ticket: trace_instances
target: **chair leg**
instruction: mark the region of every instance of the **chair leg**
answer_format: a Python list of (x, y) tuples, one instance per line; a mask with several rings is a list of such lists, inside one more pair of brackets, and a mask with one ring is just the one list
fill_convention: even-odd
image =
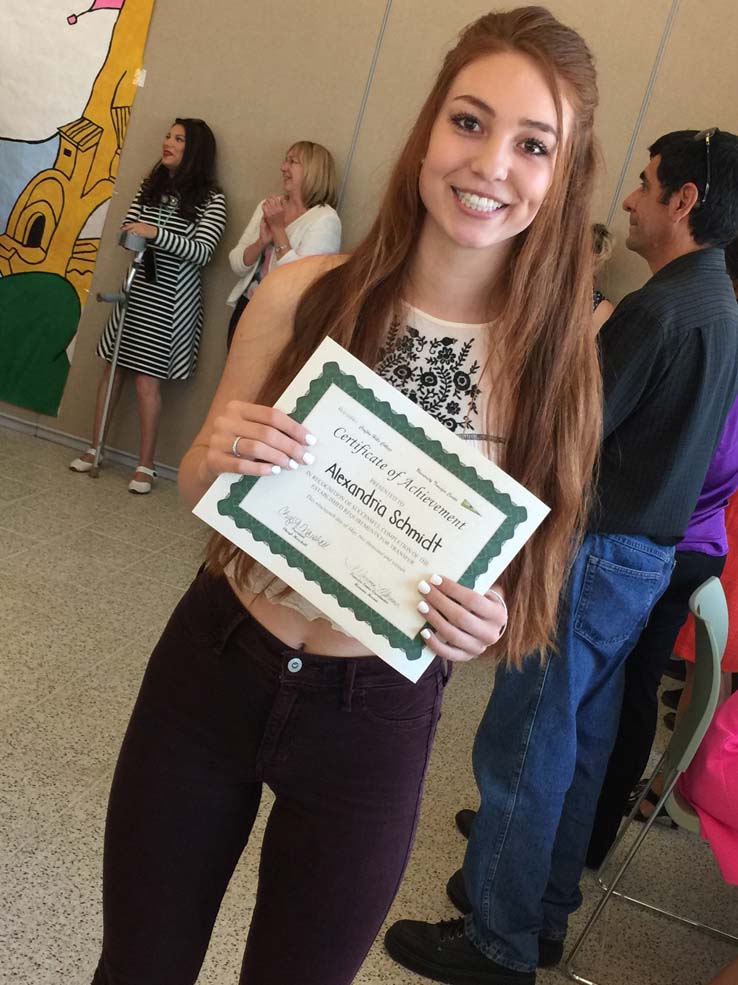
[(593, 980), (580, 975), (575, 971), (567, 967), (568, 976), (572, 979), (584, 985), (599, 985), (601, 984)]
[[(678, 778), (678, 774), (672, 780), (661, 796), (651, 815), (644, 824), (642, 830), (627, 853), (610, 885), (606, 887), (604, 895), (591, 915), (573, 946), (566, 959), (566, 966), (567, 974), (576, 981), (587, 982), (588, 980), (578, 976), (573, 967), (575, 957), (601, 915), (604, 909), (648, 833), (655, 822), (659, 810), (670, 794)], [(640, 803), (641, 797), (634, 808), (633, 814)], [(645, 790), (650, 789), (650, 780)], [(598, 985), (593, 982), (589, 985)]]
[(718, 939), (733, 943), (738, 943), (738, 936), (681, 915), (622, 893), (614, 892), (613, 895), (634, 904), (640, 908), (660, 915), (681, 924), (703, 932)]
[[(727, 941), (731, 943), (738, 943), (738, 936), (676, 913), (640, 899), (615, 891), (613, 886), (613, 895), (636, 905), (643, 909), (656, 913), (674, 921), (701, 931), (718, 939)], [(658, 774), (665, 757), (661, 760), (651, 776), (649, 782), (634, 806), (625, 824), (623, 824), (616, 840), (608, 853), (599, 870), (597, 876), (598, 883), (604, 889), (608, 888), (603, 874), (611, 859), (621, 842), (636, 812)], [(669, 793), (661, 797), (658, 808), (654, 808), (652, 818), (656, 815), (661, 806), (668, 799)], [(673, 792), (678, 776), (669, 788), (669, 792)]]

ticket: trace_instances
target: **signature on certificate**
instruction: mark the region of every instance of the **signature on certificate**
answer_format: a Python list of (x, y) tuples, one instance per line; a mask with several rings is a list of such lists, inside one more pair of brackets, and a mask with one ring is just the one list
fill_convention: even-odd
[(364, 567), (346, 561), (346, 567), (358, 585), (360, 587), (374, 597), (390, 605), (397, 607), (398, 603), (395, 597), (390, 590), (383, 586), (378, 586)]
[(294, 535), (301, 539), (311, 541), (317, 546), (323, 548), (330, 546), (330, 541), (326, 539), (312, 529), (307, 522), (302, 519), (299, 515), (291, 511), (288, 507), (284, 506), (278, 512), (283, 519), (285, 527), (291, 530)]

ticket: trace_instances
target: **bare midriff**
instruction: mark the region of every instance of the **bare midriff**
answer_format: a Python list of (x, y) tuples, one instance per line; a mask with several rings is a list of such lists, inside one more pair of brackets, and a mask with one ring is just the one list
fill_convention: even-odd
[(269, 632), (289, 647), (317, 655), (348, 658), (372, 655), (365, 646), (357, 640), (332, 628), (329, 621), (321, 618), (310, 620), (293, 608), (267, 600), (263, 594), (255, 594), (239, 588), (229, 576), (229, 584), (244, 606), (257, 621)]

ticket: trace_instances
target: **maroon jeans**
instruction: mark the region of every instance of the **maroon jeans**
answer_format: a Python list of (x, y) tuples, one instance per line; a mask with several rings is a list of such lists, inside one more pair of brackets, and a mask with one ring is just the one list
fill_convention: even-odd
[(188, 985), (196, 981), (224, 892), (250, 834), (265, 782), (275, 794), (262, 849), (257, 898), (243, 960), (241, 985), (347, 985), (353, 980), (380, 928), (398, 888), (413, 844), (425, 772), (439, 714), (445, 677), (437, 660), (414, 686), (376, 657), (344, 659), (308, 655), (283, 645), (247, 613), (224, 578), (201, 572), (176, 608), (150, 660), (115, 771), (106, 826), (104, 866), (104, 941), (93, 985)]

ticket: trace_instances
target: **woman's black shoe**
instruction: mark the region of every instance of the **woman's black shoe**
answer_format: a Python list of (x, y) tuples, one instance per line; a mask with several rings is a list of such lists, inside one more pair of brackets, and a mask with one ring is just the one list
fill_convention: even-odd
[(662, 692), (661, 699), (662, 703), (667, 707), (673, 710), (676, 710), (678, 706), (684, 689), (680, 688)]
[[(629, 798), (624, 811), (624, 815), (629, 815), (648, 782), (649, 781), (641, 779), (632, 792)], [(674, 829), (679, 827), (668, 814), (663, 806), (662, 806), (658, 813), (655, 823), (656, 824)], [(655, 807), (661, 797), (652, 790), (649, 790), (644, 799)], [(646, 823), (649, 819), (650, 815), (646, 815), (640, 806), (633, 819), (640, 823)]]

